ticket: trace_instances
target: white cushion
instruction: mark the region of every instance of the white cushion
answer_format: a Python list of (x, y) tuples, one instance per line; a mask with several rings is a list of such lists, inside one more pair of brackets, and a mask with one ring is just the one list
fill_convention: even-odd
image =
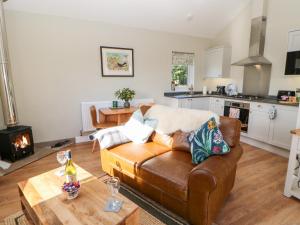
[(153, 132), (157, 124), (157, 120), (154, 120), (150, 118), (144, 120), (144, 116), (142, 114), (141, 110), (136, 110), (133, 114), (127, 123), (123, 126), (119, 127), (120, 131), (129, 139), (135, 143), (141, 144), (147, 142), (147, 141)]
[(93, 139), (98, 139), (100, 147), (100, 149), (104, 149), (112, 147), (116, 145), (126, 143), (131, 141), (120, 131), (120, 126), (116, 127), (113, 127), (100, 130), (91, 135)]

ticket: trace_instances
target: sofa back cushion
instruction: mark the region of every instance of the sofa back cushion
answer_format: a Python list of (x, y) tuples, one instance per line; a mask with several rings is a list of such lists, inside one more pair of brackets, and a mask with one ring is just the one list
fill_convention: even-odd
[(161, 134), (154, 131), (150, 137), (149, 140), (150, 141), (154, 142), (154, 143), (162, 145), (167, 147), (171, 149), (173, 145), (173, 140), (172, 136), (164, 134)]
[(226, 142), (230, 147), (234, 147), (239, 144), (240, 140), (241, 124), (241, 123), (239, 120), (227, 117), (221, 116), (220, 118), (220, 122), (219, 129), (220, 129), (224, 139)]
[(190, 132), (184, 132), (180, 130), (177, 130), (172, 136), (173, 141), (172, 146), (172, 150), (188, 152), (190, 153), (190, 143), (188, 139)]
[(155, 130), (159, 133), (164, 134), (171, 134), (177, 131), (177, 130), (181, 130), (185, 132), (190, 132), (199, 128), (211, 118), (214, 117), (219, 125), (219, 116), (216, 114), (210, 111), (181, 108), (174, 108), (166, 106), (160, 105), (154, 105), (145, 113), (145, 118), (156, 119), (158, 120), (158, 124)]

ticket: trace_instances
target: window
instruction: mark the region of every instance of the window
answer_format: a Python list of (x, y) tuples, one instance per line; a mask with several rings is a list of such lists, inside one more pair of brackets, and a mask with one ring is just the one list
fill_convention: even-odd
[(177, 87), (181, 87), (186, 88), (189, 86), (194, 84), (194, 59), (195, 57), (194, 53), (174, 52), (172, 52), (172, 80), (175, 84)]

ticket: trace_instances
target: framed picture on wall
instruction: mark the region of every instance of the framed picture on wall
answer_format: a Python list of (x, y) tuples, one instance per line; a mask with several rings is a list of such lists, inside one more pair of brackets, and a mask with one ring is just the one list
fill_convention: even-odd
[(122, 48), (112, 47), (100, 46), (101, 68), (102, 76), (105, 77), (133, 77), (134, 75), (134, 50), (130, 48)]

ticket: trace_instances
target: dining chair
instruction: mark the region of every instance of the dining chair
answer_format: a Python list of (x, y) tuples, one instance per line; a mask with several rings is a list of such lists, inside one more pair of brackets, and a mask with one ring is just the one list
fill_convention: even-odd
[[(97, 110), (95, 106), (93, 104), (90, 108), (90, 113), (93, 127), (97, 130), (98, 130), (110, 127), (116, 126), (116, 124), (117, 123), (113, 122), (106, 121), (105, 115), (99, 115), (99, 120), (98, 122), (97, 115)], [(97, 140), (94, 140), (92, 151), (93, 153), (95, 148)]]

